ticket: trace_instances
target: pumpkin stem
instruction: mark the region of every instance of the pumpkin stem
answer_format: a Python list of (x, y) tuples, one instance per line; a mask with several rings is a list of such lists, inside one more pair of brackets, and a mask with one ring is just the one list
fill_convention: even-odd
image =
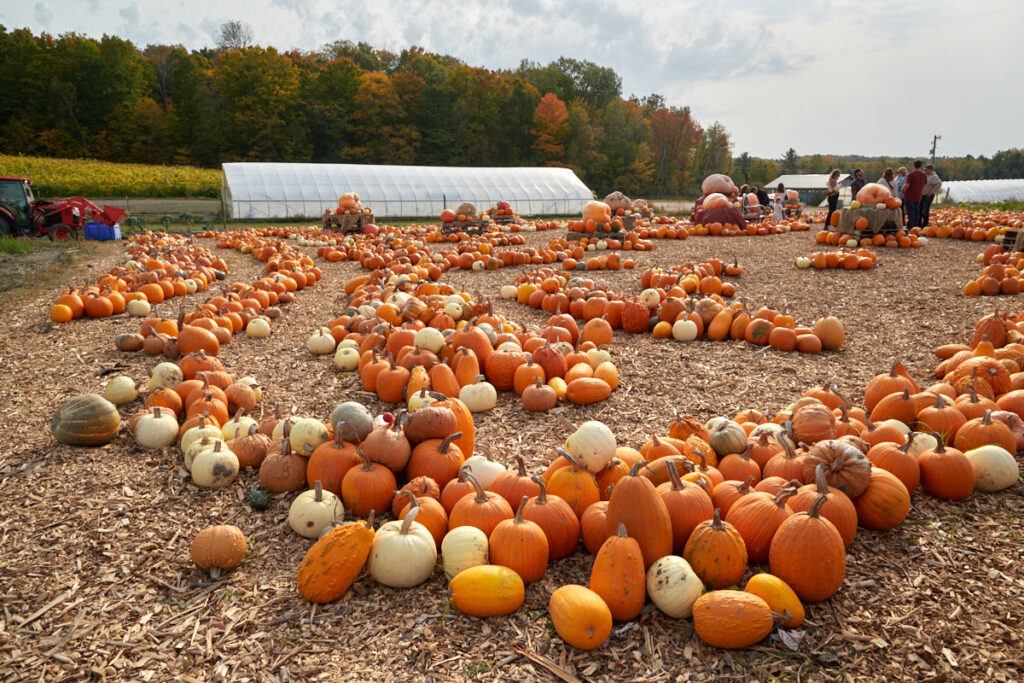
[(671, 489), (675, 491), (683, 490), (685, 488), (683, 484), (676, 468), (675, 461), (670, 458), (666, 459), (666, 467), (671, 484)]
[(322, 485), (320, 480), (316, 480), (314, 483), (314, 499), (317, 503), (322, 502)]
[(375, 516), (375, 510), (372, 508), (365, 523), (367, 528), (373, 530), (373, 524)]
[[(992, 411), (989, 409), (987, 409), (982, 419), (982, 424), (987, 426), (992, 424), (991, 419)], [(939, 437), (933, 432), (933, 436)]]
[(539, 485), (539, 491), (536, 497), (536, 505), (543, 505), (547, 503), (546, 485), (543, 479), (537, 475), (532, 475), (531, 480)]
[(622, 538), (628, 537), (627, 529), (623, 522), (619, 522), (617, 530), (617, 537)]
[(909, 450), (912, 446), (913, 440), (920, 434), (916, 431), (912, 431), (908, 433), (906, 443), (898, 448), (905, 453), (909, 453)]
[(415, 496), (413, 496), (414, 503), (411, 506), (404, 519), (399, 532), (402, 535), (408, 535), (411, 529), (411, 525), (420, 510), (418, 501), (415, 501)]
[(482, 504), (487, 503), (490, 499), (485, 491), (479, 482), (471, 473), (467, 472), (465, 476), (471, 483), (474, 487), (476, 491), (476, 496), (473, 501), (478, 504)]
[(640, 467), (645, 467), (650, 470), (647, 461), (639, 461), (636, 463), (634, 463), (630, 469), (629, 476), (634, 477), (638, 476)]
[(517, 466), (518, 470), (518, 477), (527, 477), (528, 474), (525, 468), (525, 464), (523, 458), (517, 455), (518, 456), (514, 456), (514, 460)]
[(575, 458), (565, 450), (559, 447), (556, 447), (556, 452), (563, 457), (565, 457), (578, 471), (583, 469), (580, 465), (576, 458)]
[(720, 517), (720, 508), (715, 508), (713, 518), (711, 521), (711, 528), (717, 531), (725, 531), (726, 528)]
[(524, 524), (523, 511), (529, 499), (527, 495), (523, 495), (519, 506), (514, 517), (514, 524)]
[(828, 498), (826, 494), (820, 494), (815, 500), (808, 511), (808, 516), (817, 519), (820, 515), (820, 509), (825, 502), (827, 502)]
[(444, 438), (438, 446), (438, 452), (446, 454), (453, 441), (458, 439), (462, 437), (462, 432), (457, 432)]
[(334, 438), (333, 445), (335, 449), (341, 449), (343, 445), (342, 434), (345, 421), (340, 419), (334, 426)]
[(781, 508), (785, 508), (785, 501), (796, 494), (798, 486), (786, 486), (779, 491), (772, 499), (774, 504)]
[[(247, 436), (251, 437), (256, 433), (258, 429), (258, 424), (254, 423), (249, 426), (249, 428)], [(202, 422), (204, 418), (200, 417), (200, 422)]]
[(894, 378), (898, 376), (896, 369), (900, 364), (900, 360), (896, 357), (892, 357), (891, 362), (890, 373), (890, 377)]
[(754, 483), (755, 477), (751, 474), (746, 480), (737, 487), (737, 492), (738, 492), (744, 495), (749, 492), (750, 488)]
[(373, 471), (374, 465), (363, 451), (360, 445), (356, 447), (356, 453), (362, 458), (363, 462), (362, 471)]
[(825, 471), (825, 463), (819, 463), (815, 470), (816, 492), (823, 495), (827, 494), (830, 490), (828, 486)]
[[(930, 433), (937, 442), (937, 446), (933, 450), (934, 453), (941, 454), (945, 452), (944, 437), (937, 432), (933, 431)], [(991, 411), (986, 411), (986, 418), (988, 418)], [(991, 424), (991, 422), (985, 423), (983, 417), (983, 424)]]

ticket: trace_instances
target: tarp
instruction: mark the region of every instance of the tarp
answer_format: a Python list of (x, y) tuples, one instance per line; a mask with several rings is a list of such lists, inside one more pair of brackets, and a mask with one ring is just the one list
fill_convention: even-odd
[(284, 163), (238, 163), (223, 163), (223, 201), (226, 215), (232, 218), (319, 218), (327, 208), (336, 209), (339, 195), (356, 191), (364, 207), (370, 207), (376, 217), (436, 217), (446, 208), (453, 209), (464, 201), (474, 202), (480, 211), (506, 199), (521, 215), (579, 215), (585, 203), (594, 199), (593, 193), (570, 169), (546, 167), (442, 167), (342, 164)]

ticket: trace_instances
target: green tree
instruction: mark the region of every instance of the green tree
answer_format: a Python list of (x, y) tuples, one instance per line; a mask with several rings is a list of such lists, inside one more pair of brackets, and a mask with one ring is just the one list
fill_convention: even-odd
[(650, 150), (655, 168), (650, 187), (645, 188), (646, 191), (657, 193), (664, 197), (681, 195), (692, 177), (692, 157), (696, 146), (700, 140), (700, 131), (692, 119), (688, 108), (663, 108), (652, 111), (648, 116), (650, 128)]
[(722, 123), (716, 122), (702, 131), (701, 141), (698, 147), (696, 166), (700, 172), (691, 179), (691, 191), (699, 192), (700, 185), (704, 178), (713, 173), (730, 174), (732, 165), (731, 142), (728, 133)]
[(800, 158), (794, 148), (790, 147), (786, 152), (781, 162), (781, 169), (784, 174), (797, 174), (800, 170)]
[(375, 71), (362, 73), (358, 91), (355, 97), (352, 132), (353, 144), (343, 153), (347, 160), (362, 163), (393, 164), (409, 164), (414, 157), (419, 135), (415, 128), (409, 124), (399, 97), (388, 75)]

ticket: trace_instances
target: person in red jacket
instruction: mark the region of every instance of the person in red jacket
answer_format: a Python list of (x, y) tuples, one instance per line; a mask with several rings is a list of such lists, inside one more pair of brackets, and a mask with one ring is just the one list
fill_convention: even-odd
[(921, 202), (924, 188), (927, 182), (927, 175), (921, 170), (922, 160), (915, 160), (913, 164), (914, 170), (908, 175), (903, 188), (903, 200), (908, 218), (907, 229), (921, 226)]

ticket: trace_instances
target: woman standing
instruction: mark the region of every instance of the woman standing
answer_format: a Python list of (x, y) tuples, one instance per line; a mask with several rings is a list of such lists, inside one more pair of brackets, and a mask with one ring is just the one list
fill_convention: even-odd
[(897, 187), (897, 191), (895, 194), (901, 201), (900, 209), (904, 227), (906, 224), (906, 213), (902, 203), (904, 196), (903, 190), (907, 175), (907, 171), (906, 167), (900, 166), (897, 172), (898, 174), (896, 181)]
[(828, 207), (828, 211), (824, 225), (825, 229), (829, 228), (831, 224), (831, 216), (837, 209), (839, 196), (838, 181), (840, 174), (840, 169), (834, 169), (829, 176), (826, 186), (826, 196)]
[(784, 209), (786, 198), (786, 191), (783, 183), (779, 183), (776, 189), (773, 200), (773, 221), (780, 222), (784, 219)]
[(893, 197), (898, 196), (899, 189), (898, 184), (895, 178), (895, 175), (892, 168), (886, 168), (882, 176), (878, 181), (878, 183), (890, 191)]

